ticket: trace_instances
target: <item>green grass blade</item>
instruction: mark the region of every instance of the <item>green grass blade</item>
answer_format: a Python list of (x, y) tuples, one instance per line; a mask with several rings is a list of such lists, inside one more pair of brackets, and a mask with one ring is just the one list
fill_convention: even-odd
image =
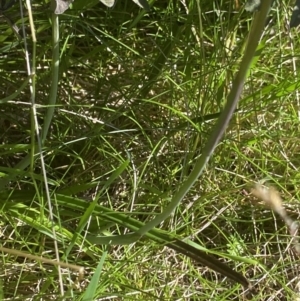
[(85, 301), (95, 300), (96, 291), (100, 280), (101, 273), (103, 269), (104, 263), (106, 259), (108, 252), (107, 248), (103, 253), (100, 260), (87, 288), (84, 293), (83, 296), (82, 300)]
[(84, 212), (84, 213), (81, 217), (79, 223), (77, 227), (70, 243), (65, 253), (65, 256), (68, 257), (70, 251), (71, 251), (75, 244), (77, 240), (78, 235), (81, 233), (91, 217), (100, 197), (106, 189), (108, 189), (111, 184), (117, 179), (128, 166), (130, 160), (126, 160), (128, 161), (123, 162), (112, 174), (97, 194), (94, 200), (92, 201)]
[[(207, 249), (198, 245), (198, 244), (188, 241), (188, 243), (181, 241), (172, 235), (165, 231), (157, 229), (152, 229), (144, 235), (145, 237), (163, 245), (167, 245), (170, 248), (184, 255), (189, 257), (198, 262), (247, 287), (248, 282), (242, 274), (236, 272), (212, 256), (206, 253), (214, 253)], [(27, 206), (21, 203), (16, 203), (18, 201), (25, 201), (28, 197), (30, 200), (29, 193), (27, 196), (17, 193), (10, 195), (0, 194), (0, 200), (10, 199), (4, 203), (2, 210), (11, 211), (14, 215), (38, 230), (52, 238), (51, 223), (48, 221), (41, 221), (35, 220), (34, 215), (36, 211), (30, 208), (29, 212), (32, 212), (31, 216), (23, 216), (28, 210)], [(135, 231), (141, 227), (144, 223), (129, 217), (125, 214), (119, 213), (98, 204), (94, 206), (94, 215), (106, 220), (125, 227), (133, 231)], [(86, 212), (90, 205), (85, 201), (80, 199), (57, 194), (55, 196), (57, 203), (61, 208), (65, 207), (73, 211)], [(119, 235), (112, 240), (112, 237), (105, 241), (105, 237), (97, 237), (89, 236), (87, 240), (91, 243), (100, 244), (116, 244), (120, 245), (129, 243), (126, 235)], [(61, 234), (60, 239), (72, 240), (72, 235), (69, 231), (61, 229)], [(81, 238), (80, 241), (76, 240), (78, 245), (81, 241)], [(136, 236), (135, 232), (132, 236)], [(222, 255), (220, 252), (218, 255)], [(236, 259), (239, 260), (238, 256)]]
[(156, 216), (155, 218), (140, 229), (137, 233), (143, 235), (151, 229), (155, 227), (165, 220), (172, 213), (189, 191), (195, 182), (199, 177), (201, 175), (215, 148), (221, 139), (232, 116), (235, 110), (242, 91), (244, 82), (256, 51), (265, 23), (271, 2), (271, 0), (268, 0), (263, 3), (261, 11), (254, 19), (252, 29), (249, 36), (247, 46), (240, 67), (240, 69), (235, 78), (224, 110), (220, 116), (216, 125), (205, 147), (201, 156), (195, 164), (194, 168), (188, 177), (173, 197), (170, 203), (161, 214)]
[(0, 99), (0, 104), (2, 104), (14, 99), (15, 98), (21, 93), (28, 84), (30, 80), (30, 77), (27, 77), (20, 87), (12, 94), (2, 99)]

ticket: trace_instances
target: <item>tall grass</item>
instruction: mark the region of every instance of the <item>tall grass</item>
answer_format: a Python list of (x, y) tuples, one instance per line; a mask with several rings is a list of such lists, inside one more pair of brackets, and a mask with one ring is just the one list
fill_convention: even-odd
[[(298, 195), (299, 111), (297, 61), (298, 51), (298, 31), (287, 31), (291, 8), (287, 1), (272, 8), (235, 112), (222, 140), (218, 143), (207, 166), (202, 163), (202, 175), (193, 179), (187, 190), (182, 190), (203, 157), (208, 156), (206, 145), (236, 84), (234, 78), (243, 65), (243, 56), (249, 52), (248, 38), (253, 15), (244, 11), (237, 1), (149, 1), (152, 11), (146, 12), (130, 1), (118, 1), (112, 9), (106, 9), (100, 2), (75, 0), (73, 7), (60, 16), (53, 16), (47, 5), (35, 4), (32, 8), (33, 21), (30, 27), (30, 11), (24, 9), (25, 17), (21, 23), (20, 8), (16, 5), (4, 12), (6, 20), (1, 23), (0, 71), (0, 125), (1, 129), (0, 162), (2, 256), (1, 299), (6, 300), (211, 300), (240, 300), (241, 296), (255, 300), (295, 300), (298, 296), (298, 259), (294, 256), (289, 233), (283, 221), (249, 194), (252, 184), (266, 178), (281, 192), (287, 212), (296, 220), (298, 215)], [(240, 285), (246, 277), (253, 290)], [(24, 34), (15, 27), (24, 28), (25, 39), (19, 38)], [(178, 189), (184, 193), (176, 200)], [(51, 265), (49, 259), (63, 264)], [(172, 209), (160, 219), (166, 208)], [(255, 49), (255, 41), (249, 47)], [(32, 30), (34, 26), (36, 42)]]

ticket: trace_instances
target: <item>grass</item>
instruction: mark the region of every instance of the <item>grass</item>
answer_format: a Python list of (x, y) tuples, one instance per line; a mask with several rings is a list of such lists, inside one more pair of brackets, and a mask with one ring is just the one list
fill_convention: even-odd
[[(90, 1), (94, 6), (83, 10), (83, 3), (75, 0), (73, 8), (59, 17), (60, 45), (53, 51), (54, 23), (58, 21), (41, 3), (33, 7), (33, 19), (36, 32), (36, 44), (32, 39), (28, 18), (24, 19), (30, 64), (36, 64), (36, 76), (30, 86), (26, 74), (25, 47), (5, 20), (1, 19), (0, 76), (0, 134), (1, 236), (2, 246), (8, 249), (84, 267), (84, 276), (71, 266), (61, 267), (3, 250), (0, 282), (1, 300), (239, 300), (296, 300), (299, 296), (298, 273), (299, 261), (291, 246), (291, 239), (283, 220), (249, 194), (252, 185), (265, 178), (281, 192), (287, 212), (294, 218), (298, 218), (299, 112), (297, 61), (299, 45), (298, 29), (286, 30), (292, 10), (288, 1), (273, 7), (260, 46), (262, 50), (250, 72), (237, 108), (224, 137), (217, 147), (205, 170), (173, 213), (141, 239), (131, 244), (90, 244), (90, 234), (106, 236), (129, 234), (161, 213), (168, 205), (197, 162), (226, 102), (235, 74), (239, 70), (253, 16), (238, 7), (239, 1), (190, 1), (186, 8), (184, 2), (154, 1), (150, 13), (145, 13), (131, 1), (118, 1), (114, 9), (106, 9), (101, 3)], [(217, 255), (220, 261), (247, 277), (253, 287), (251, 291), (182, 254), (183, 250), (175, 239), (180, 239), (204, 251)], [(44, 134), (42, 159), (33, 155), (39, 146), (34, 131), (37, 124)], [(21, 28), (19, 8), (14, 6), (4, 14)], [(31, 98), (36, 101), (37, 123), (31, 114)], [(61, 59), (59, 68), (54, 64), (57, 56)], [(49, 121), (49, 132), (45, 136), (45, 126)]]

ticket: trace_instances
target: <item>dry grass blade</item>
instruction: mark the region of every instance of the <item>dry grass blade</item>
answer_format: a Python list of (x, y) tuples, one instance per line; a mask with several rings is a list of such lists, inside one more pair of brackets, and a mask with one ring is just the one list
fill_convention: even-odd
[(17, 250), (15, 250), (3, 247), (0, 247), (0, 251), (17, 256), (23, 257), (31, 260), (40, 261), (40, 262), (50, 264), (55, 266), (59, 266), (63, 268), (69, 268), (73, 270), (78, 272), (79, 277), (77, 278), (81, 279), (83, 278), (84, 272), (84, 268), (81, 266), (76, 265), (67, 263), (60, 261), (54, 261), (50, 259), (40, 256), (38, 256), (27, 253)]
[(280, 196), (278, 191), (274, 188), (272, 187), (268, 188), (263, 186), (259, 184), (257, 184), (252, 190), (252, 194), (256, 197), (261, 200), (281, 217), (288, 227), (293, 240), (293, 246), (298, 255), (299, 253), (300, 255), (300, 245), (299, 240), (296, 236), (298, 231), (299, 226), (297, 221), (295, 221), (291, 218), (288, 215), (282, 204), (282, 200)]

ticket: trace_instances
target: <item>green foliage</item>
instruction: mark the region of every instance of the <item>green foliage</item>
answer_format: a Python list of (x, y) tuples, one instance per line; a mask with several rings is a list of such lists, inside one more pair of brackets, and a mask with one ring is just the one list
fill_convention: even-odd
[[(10, 275), (0, 282), (3, 299), (51, 299), (89, 300), (105, 298), (131, 300), (184, 299), (197, 300), (239, 300), (245, 291), (242, 285), (225, 280), (230, 277), (243, 284), (246, 276), (257, 290), (252, 300), (265, 300), (271, 295), (282, 300), (298, 298), (296, 278), (298, 263), (289, 247), (290, 240), (282, 221), (268, 210), (257, 205), (247, 192), (250, 184), (267, 176), (287, 198), (291, 198), (287, 208), (295, 213), (298, 190), (299, 117), (297, 58), (299, 40), (297, 31), (291, 31), (292, 40), (286, 35), (285, 22), (290, 16), (288, 3), (282, 2), (283, 9), (274, 6), (270, 13), (270, 23), (265, 29), (257, 52), (248, 58), (251, 68), (240, 62), (249, 48), (246, 43), (249, 34), (252, 15), (241, 10), (236, 1), (149, 1), (150, 11), (143, 10), (133, 1), (118, 0), (110, 9), (98, 1), (75, 0), (63, 14), (53, 16), (49, 4), (36, 3), (32, 10), (36, 41), (29, 25), (30, 10), (22, 20), (18, 5), (14, 5), (4, 12), (5, 19), (0, 24), (0, 187), (2, 245), (7, 248), (85, 267), (85, 276), (81, 280), (71, 267), (59, 269), (49, 264), (3, 252), (2, 261), (3, 274)], [(208, 165), (202, 163), (201, 178), (196, 176), (175, 205), (174, 198), (197, 165), (202, 155), (207, 156), (207, 145), (214, 127), (234, 89), (234, 79), (242, 64), (248, 77), (238, 105), (224, 137), (218, 144)], [(172, 209), (160, 220), (161, 215), (167, 207)], [(158, 228), (149, 227), (154, 219)], [(222, 274), (207, 269), (204, 263)], [(135, 232), (143, 228), (143, 236)], [(25, 46), (22, 29), (24, 20)], [(252, 51), (257, 47), (252, 39)]]

